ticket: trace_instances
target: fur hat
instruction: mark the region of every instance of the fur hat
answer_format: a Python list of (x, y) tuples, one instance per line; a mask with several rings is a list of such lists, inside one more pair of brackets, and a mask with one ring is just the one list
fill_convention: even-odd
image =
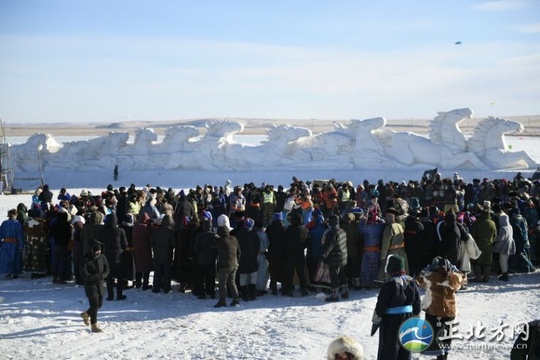
[(363, 359), (363, 355), (364, 353), (363, 348), (357, 341), (352, 338), (348, 336), (344, 335), (335, 339), (328, 345), (327, 354), (327, 360), (334, 360), (338, 354), (347, 353), (351, 355), (352, 359), (359, 360)]
[(390, 275), (393, 274), (400, 272), (405, 270), (404, 259), (400, 256), (396, 254), (392, 254), (388, 256), (385, 268), (385, 272)]

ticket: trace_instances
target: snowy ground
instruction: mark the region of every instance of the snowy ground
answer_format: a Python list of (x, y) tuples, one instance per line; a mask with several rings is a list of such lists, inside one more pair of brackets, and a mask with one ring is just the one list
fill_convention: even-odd
[[(73, 284), (61, 285), (52, 284), (50, 277), (32, 281), (27, 273), (20, 279), (9, 281), (0, 279), (0, 347), (3, 359), (143, 359), (323, 359), (328, 344), (333, 338), (345, 334), (352, 336), (363, 345), (367, 359), (376, 359), (378, 337), (370, 337), (371, 319), (377, 296), (377, 290), (352, 291), (350, 300), (327, 304), (313, 292), (307, 297), (287, 297), (267, 295), (233, 308), (214, 308), (215, 300), (199, 300), (190, 294), (179, 293), (175, 285), (169, 294), (155, 294), (134, 289), (126, 291), (127, 301), (106, 302), (99, 313), (99, 321), (104, 331), (100, 334), (92, 334), (78, 315), (88, 307), (83, 288)], [(524, 322), (540, 318), (540, 271), (532, 274), (513, 276), (508, 283), (502, 283), (494, 276), (490, 284), (470, 285), (468, 290), (458, 293), (459, 324), (455, 335), (465, 338), (456, 342), (452, 359), (507, 359), (513, 342), (513, 328)], [(133, 183), (140, 187), (148, 184), (176, 189), (193, 187), (197, 184), (223, 185), (230, 178), (234, 185), (250, 182), (288, 185), (294, 174), (304, 180), (319, 178), (335, 178), (340, 181), (351, 180), (356, 184), (365, 179), (376, 182), (379, 178), (397, 181), (420, 178), (424, 169), (416, 169), (380, 172), (322, 170), (315, 172), (288, 172), (265, 169), (259, 173), (181, 172), (157, 173), (153, 172), (121, 173), (118, 183), (113, 183), (111, 170), (103, 173), (77, 173), (69, 172), (44, 174), (56, 198), (60, 187), (66, 187), (72, 194), (79, 194), (83, 187), (99, 194), (110, 182), (116, 187)], [(0, 195), (0, 219), (5, 219), (8, 209), (16, 207), (19, 202), (30, 205), (30, 195)], [(477, 173), (459, 172), (465, 179), (505, 177), (511, 179), (516, 171)], [(523, 140), (523, 146), (513, 146), (516, 150), (525, 148), (540, 163), (540, 141)], [(500, 328), (504, 329), (502, 339), (489, 340)], [(452, 176), (453, 170), (442, 170), (443, 176)], [(415, 354), (415, 358), (428, 358)]]

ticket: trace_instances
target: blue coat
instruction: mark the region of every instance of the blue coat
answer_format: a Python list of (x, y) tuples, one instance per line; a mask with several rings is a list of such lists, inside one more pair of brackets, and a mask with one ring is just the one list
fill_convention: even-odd
[[(0, 249), (0, 274), (18, 274), (22, 272), (22, 259), (19, 252), (24, 248), (24, 243), (23, 228), (20, 222), (14, 218), (10, 218), (4, 221), (0, 226), (0, 238), (2, 241), (2, 245)], [(8, 238), (13, 238), (17, 240), (17, 243), (4, 241)]]

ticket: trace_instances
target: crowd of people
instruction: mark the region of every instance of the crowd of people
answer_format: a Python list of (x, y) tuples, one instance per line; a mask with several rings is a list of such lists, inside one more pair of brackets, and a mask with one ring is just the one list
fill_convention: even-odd
[[(84, 286), (91, 307), (80, 316), (98, 332), (97, 312), (102, 300), (126, 300), (125, 289), (133, 287), (158, 293), (171, 291), (174, 279), (180, 292), (190, 292), (201, 300), (218, 296), (216, 307), (236, 306), (241, 301), (252, 301), (263, 295), (306, 296), (312, 291), (325, 291), (329, 303), (349, 298), (350, 289), (373, 288), (380, 289), (379, 298), (399, 292), (403, 295), (394, 306), (389, 298), (376, 309), (383, 335), (395, 330), (396, 319), (402, 320), (404, 312), (392, 313), (393, 319), (385, 321), (387, 308), (404, 307), (407, 315), (420, 312), (417, 286), (425, 286), (426, 268), (430, 273), (459, 274), (455, 291), (467, 286), (468, 282), (490, 282), (496, 273), (500, 281), (510, 281), (510, 275), (535, 271), (534, 263), (540, 259), (538, 252), (540, 183), (525, 179), (519, 172), (513, 180), (484, 178), (466, 182), (457, 174), (446, 178), (436, 172), (426, 172), (419, 181), (362, 183), (355, 186), (351, 181), (321, 180), (304, 181), (294, 177), (288, 187), (249, 183), (234, 187), (229, 180), (223, 186), (199, 185), (193, 189), (176, 191), (148, 184), (140, 189), (134, 186), (114, 188), (111, 184), (98, 195), (85, 190), (76, 196), (63, 187), (55, 198), (49, 186), (43, 185), (36, 190), (29, 205), (23, 204), (10, 211), (0, 230), (3, 241), (0, 259), (0, 271), (8, 279), (17, 278), (24, 270), (36, 277), (51, 275), (53, 283), (62, 284), (73, 281)], [(434, 312), (431, 319), (451, 318), (453, 313), (441, 315)], [(390, 259), (398, 265), (389, 267)]]

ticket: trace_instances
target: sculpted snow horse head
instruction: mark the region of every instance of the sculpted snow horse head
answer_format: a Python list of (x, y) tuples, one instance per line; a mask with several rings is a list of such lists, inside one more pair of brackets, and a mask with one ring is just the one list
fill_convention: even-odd
[(291, 142), (303, 137), (311, 136), (312, 132), (310, 129), (302, 127), (298, 127), (290, 125), (278, 125), (274, 124), (271, 128), (267, 130), (268, 139), (262, 143), (272, 145), (279, 148), (283, 148), (284, 152), (286, 150), (286, 146)]
[(58, 143), (50, 134), (46, 133), (37, 133), (30, 136), (25, 144), (17, 145), (22, 151), (23, 147), (26, 151), (31, 151), (35, 152), (37, 151), (45, 153), (56, 153), (62, 148), (62, 144)]
[(467, 144), (469, 151), (473, 153), (485, 162), (491, 169), (518, 168), (535, 168), (538, 164), (524, 151), (520, 151), (514, 152), (510, 151), (506, 142), (505, 134), (514, 133), (520, 133), (524, 131), (524, 126), (520, 123), (515, 121), (494, 117), (488, 117), (477, 124), (474, 130), (473, 136), (469, 139)]
[(428, 132), (429, 138), (434, 144), (443, 144), (448, 147), (454, 152), (462, 152), (466, 150), (466, 140), (458, 125), (465, 120), (472, 118), (473, 111), (467, 107), (462, 109), (457, 109), (446, 112), (438, 112), (438, 115), (431, 121)]
[[(222, 121), (209, 122), (205, 123), (206, 131), (202, 141), (206, 141), (210, 138), (218, 138), (218, 143), (227, 142), (233, 142), (233, 136), (238, 133), (242, 132), (244, 130), (244, 126), (241, 122), (226, 120), (220, 120)], [(210, 141), (216, 141), (214, 139)]]

